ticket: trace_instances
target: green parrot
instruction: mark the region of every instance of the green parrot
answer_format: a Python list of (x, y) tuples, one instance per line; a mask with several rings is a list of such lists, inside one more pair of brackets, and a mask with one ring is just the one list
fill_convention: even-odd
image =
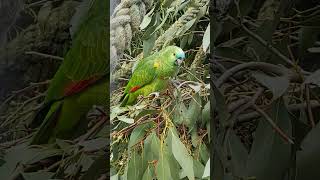
[(61, 65), (51, 81), (44, 101), (45, 105), (38, 113), (33, 122), (38, 124), (42, 123), (39, 129), (31, 140), (31, 144), (39, 144), (50, 143), (57, 138), (66, 139), (72, 138), (81, 132), (82, 127), (87, 123), (87, 114), (94, 105), (106, 107), (108, 101), (109, 73), (109, 68), (107, 46), (107, 16), (108, 4), (107, 0), (91, 0), (88, 6), (86, 13), (74, 34), (73, 39), (72, 46), (65, 56)]
[(159, 92), (166, 89), (171, 78), (177, 75), (179, 68), (181, 64), (185, 58), (185, 54), (183, 50), (179, 47), (175, 46), (169, 46), (156, 53), (139, 61), (133, 68), (133, 73), (124, 91), (124, 94), (121, 99), (121, 106), (132, 105), (136, 102), (137, 97), (140, 95), (147, 96), (151, 93), (155, 92)]

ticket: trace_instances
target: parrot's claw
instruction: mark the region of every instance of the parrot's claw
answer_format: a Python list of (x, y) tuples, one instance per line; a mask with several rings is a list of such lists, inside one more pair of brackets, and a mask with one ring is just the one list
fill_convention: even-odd
[(181, 84), (179, 80), (176, 80), (172, 79), (171, 81), (174, 87), (177, 87), (175, 88), (179, 87), (180, 83)]
[(158, 92), (152, 92), (154, 93), (150, 93), (149, 96), (152, 96), (153, 95), (158, 98), (160, 95), (160, 93)]

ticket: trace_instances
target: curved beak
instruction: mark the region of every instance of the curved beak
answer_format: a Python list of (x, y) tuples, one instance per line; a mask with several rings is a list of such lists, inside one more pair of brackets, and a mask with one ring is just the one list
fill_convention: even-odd
[(176, 61), (176, 63), (179, 67), (181, 65), (184, 59), (185, 58), (178, 58)]
[(180, 66), (184, 60), (185, 58), (185, 53), (182, 51), (178, 53), (176, 57), (177, 57), (176, 62), (175, 60), (176, 65)]

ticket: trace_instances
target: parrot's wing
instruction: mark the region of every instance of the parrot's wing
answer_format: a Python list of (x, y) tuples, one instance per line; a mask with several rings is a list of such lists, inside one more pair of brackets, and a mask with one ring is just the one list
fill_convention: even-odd
[(149, 60), (150, 61), (146, 61), (138, 66), (137, 67), (134, 72), (128, 83), (124, 92), (126, 94), (134, 92), (139, 89), (146, 85), (151, 83), (157, 76), (157, 66), (155, 66), (157, 62)]
[(159, 52), (155, 52), (155, 53), (147, 57), (142, 59), (138, 59), (134, 64), (132, 68), (132, 73), (134, 73), (134, 71), (135, 71), (137, 67), (141, 66), (146, 62), (151, 61), (149, 60), (154, 60), (159, 54)]
[(75, 36), (72, 42), (73, 43), (71, 48), (65, 56), (63, 61), (58, 71), (50, 84), (46, 98), (46, 102), (53, 100), (80, 92), (100, 78), (108, 73), (109, 69), (107, 50), (108, 50), (107, 45), (107, 16), (99, 11), (90, 12), (101, 3), (103, 3), (104, 9), (107, 9), (107, 1), (93, 1), (98, 3), (93, 5), (93, 9), (88, 12), (88, 18), (84, 20)]

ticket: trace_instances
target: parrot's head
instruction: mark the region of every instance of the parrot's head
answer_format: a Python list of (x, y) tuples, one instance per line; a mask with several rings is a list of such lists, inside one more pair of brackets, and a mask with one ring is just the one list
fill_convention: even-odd
[(164, 51), (165, 51), (166, 57), (170, 57), (167, 60), (171, 62), (172, 64), (173, 62), (175, 66), (180, 66), (183, 61), (185, 58), (185, 53), (180, 47), (174, 46), (169, 46), (167, 47), (166, 47)]

